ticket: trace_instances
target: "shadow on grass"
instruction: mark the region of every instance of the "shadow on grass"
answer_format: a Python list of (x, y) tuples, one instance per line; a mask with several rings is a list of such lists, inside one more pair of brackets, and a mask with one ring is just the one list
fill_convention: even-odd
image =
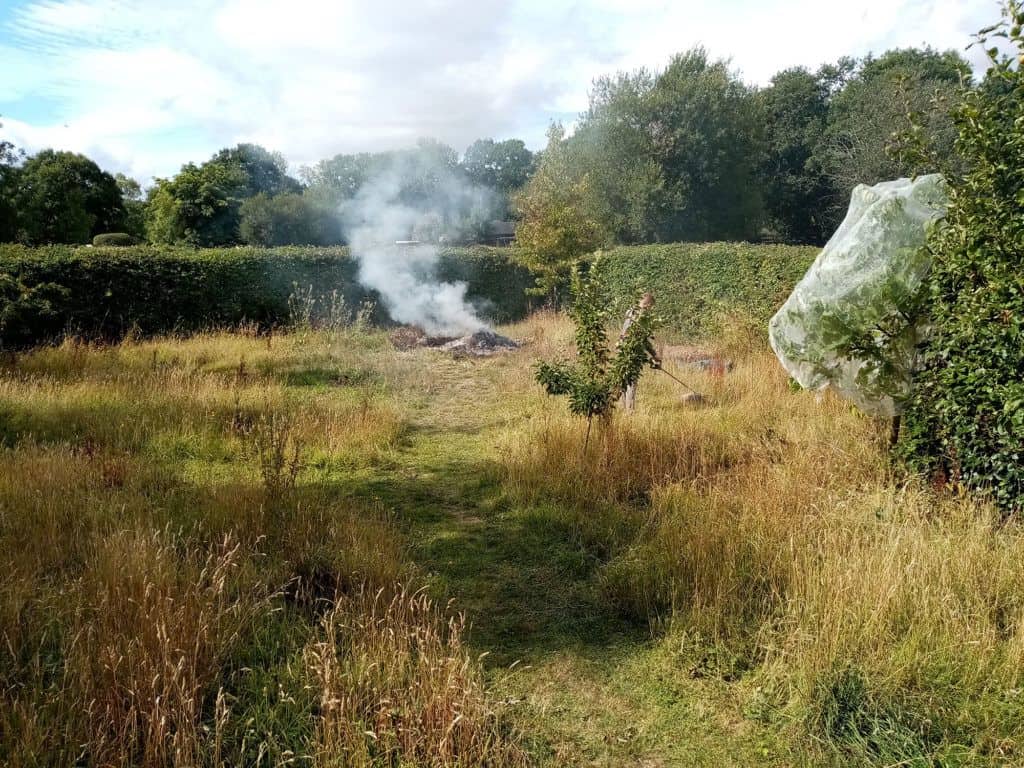
[(415, 563), (427, 574), (440, 596), (455, 599), (454, 608), (465, 613), (470, 624), (469, 641), (478, 652), (489, 652), (488, 665), (506, 665), (518, 660), (528, 662), (546, 653), (574, 648), (582, 653), (594, 648), (649, 639), (649, 629), (621, 618), (601, 596), (596, 579), (602, 560), (598, 553), (582, 544), (570, 525), (552, 507), (516, 508), (504, 501), (496, 462), (449, 456), (426, 465), (421, 460), (398, 467), (392, 473), (350, 478), (339, 483), (348, 495), (386, 506), (410, 540)]

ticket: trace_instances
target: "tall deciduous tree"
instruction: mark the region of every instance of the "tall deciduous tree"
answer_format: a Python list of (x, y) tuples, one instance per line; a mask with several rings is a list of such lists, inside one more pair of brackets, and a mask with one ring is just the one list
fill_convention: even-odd
[(303, 187), (298, 181), (287, 174), (287, 162), (281, 153), (270, 151), (261, 146), (248, 143), (242, 143), (233, 148), (226, 148), (217, 152), (209, 162), (214, 163), (239, 170), (240, 184), (233, 194), (240, 200), (259, 194), (273, 195), (300, 192)]
[(145, 211), (146, 205), (141, 186), (138, 181), (122, 173), (118, 173), (114, 176), (121, 193), (125, 211), (124, 228), (125, 232), (140, 240), (145, 238)]
[(172, 179), (157, 180), (156, 186), (151, 190), (146, 212), (146, 229), (148, 237), (155, 242), (180, 243), (202, 246), (224, 245), (239, 242), (240, 208), (242, 201), (259, 194), (272, 195), (294, 193), (301, 190), (301, 183), (287, 175), (284, 157), (253, 144), (240, 144), (233, 148), (222, 149), (203, 165), (188, 164)]
[(743, 84), (724, 61), (711, 61), (700, 48), (675, 56), (663, 72), (653, 75), (644, 71), (597, 81), (591, 96), (591, 105), (572, 141), (619, 240), (662, 240), (750, 239), (757, 234), (763, 208), (756, 174), (761, 155), (761, 136), (751, 90)]
[(494, 191), (498, 198), (494, 215), (505, 219), (510, 214), (510, 200), (512, 195), (526, 184), (534, 170), (534, 155), (520, 139), (513, 139), (497, 142), (491, 139), (482, 139), (474, 142), (466, 151), (459, 165), (470, 182)]
[(238, 234), (237, 199), (234, 194), (245, 183), (239, 168), (219, 163), (209, 163), (199, 166), (189, 163), (172, 179), (159, 179), (150, 191), (146, 212), (146, 229), (148, 238), (153, 242), (170, 244), (181, 243), (196, 246), (213, 246), (237, 241)]
[(88, 243), (95, 234), (123, 229), (125, 214), (121, 193), (113, 176), (103, 171), (90, 159), (80, 154), (46, 149), (29, 158), (18, 171), (15, 201), (18, 214), (18, 226), (22, 237), (30, 243)]
[(247, 244), (265, 246), (298, 245), (328, 245), (340, 242), (339, 222), (336, 212), (311, 196), (293, 193), (280, 194), (272, 197), (261, 193), (242, 202), (240, 209), (240, 239)]
[(20, 170), (18, 166), (23, 156), (11, 142), (5, 141), (0, 141), (0, 242), (10, 242), (16, 240), (18, 235), (17, 212), (15, 196), (17, 191), (17, 183)]
[(968, 64), (955, 52), (938, 52), (931, 49), (904, 49), (891, 51), (878, 58), (868, 57), (861, 62), (857, 71), (834, 97), (830, 105), (829, 123), (818, 159), (838, 190), (838, 205), (844, 209), (854, 185), (869, 184), (935, 169), (910, 165), (893, 152), (893, 137), (906, 127), (912, 115), (938, 156), (954, 157), (956, 132), (950, 112), (963, 98), (970, 73)]
[(603, 226), (592, 195), (588, 176), (579, 174), (579, 167), (575, 165), (562, 126), (555, 124), (549, 129), (546, 149), (542, 153), (538, 169), (525, 188), (514, 200), (521, 220), (517, 233), (517, 258), (537, 276), (537, 293), (555, 298), (560, 287), (566, 284), (573, 265), (582, 256), (595, 250), (608, 240), (608, 234)]
[(765, 128), (765, 148), (761, 170), (764, 187), (764, 199), (769, 230), (774, 237), (786, 242), (821, 244), (832, 234), (836, 223), (829, 213), (834, 206), (835, 189), (815, 158), (821, 149), (828, 118), (830, 91), (829, 73), (813, 74), (802, 67), (783, 71), (774, 76), (770, 85), (757, 95)]

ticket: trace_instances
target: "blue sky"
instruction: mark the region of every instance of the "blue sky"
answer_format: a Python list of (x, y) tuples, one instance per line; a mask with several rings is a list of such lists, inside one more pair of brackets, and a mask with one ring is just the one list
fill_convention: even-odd
[(111, 171), (124, 171), (146, 182), (239, 141), (254, 141), (283, 152), (294, 168), (337, 153), (405, 147), (421, 136), (437, 137), (462, 151), (475, 137), (520, 137), (537, 148), (551, 119), (570, 123), (585, 106), (593, 78), (624, 69), (663, 67), (672, 54), (702, 43), (714, 57), (728, 58), (747, 82), (763, 84), (780, 68), (802, 65), (812, 68), (838, 57), (928, 43), (939, 48), (966, 48), (974, 31), (999, 18), (997, 0), (657, 0), (416, 0), (183, 0), (156, 2), (117, 0), (0, 0), (0, 135), (31, 151), (50, 146), (84, 152)]

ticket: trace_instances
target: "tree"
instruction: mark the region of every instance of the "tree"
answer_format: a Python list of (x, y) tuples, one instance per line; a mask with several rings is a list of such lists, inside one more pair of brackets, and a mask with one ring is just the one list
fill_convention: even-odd
[(276, 246), (295, 244), (306, 245), (328, 245), (340, 242), (339, 224), (336, 213), (310, 196), (293, 193), (280, 194), (273, 197), (261, 193), (242, 202), (240, 209), (240, 237), (243, 242), (253, 245)]
[(0, 141), (0, 242), (12, 242), (18, 238), (18, 229), (16, 199), (18, 180), (20, 171), (19, 164), (24, 159), (24, 153), (19, 151), (10, 141)]
[(822, 244), (830, 237), (837, 223), (829, 213), (835, 206), (829, 203), (836, 197), (834, 188), (816, 160), (825, 131), (829, 110), (830, 84), (837, 75), (820, 73), (816, 76), (802, 67), (783, 71), (774, 76), (769, 87), (761, 91), (757, 97), (765, 127), (765, 150), (760, 170), (763, 185), (768, 227), (775, 237), (789, 243)]
[(940, 53), (930, 49), (903, 49), (889, 52), (877, 59), (869, 57), (860, 62), (858, 70), (832, 99), (828, 126), (817, 159), (837, 190), (837, 220), (848, 201), (850, 192), (858, 183), (870, 184), (936, 169), (909, 165), (893, 152), (893, 137), (907, 126), (909, 116), (913, 115), (937, 156), (953, 157), (956, 132), (951, 115), (952, 110), (963, 98), (971, 69), (955, 51)]
[(15, 202), (18, 214), (20, 236), (30, 243), (87, 243), (96, 234), (123, 229), (125, 214), (121, 193), (113, 176), (103, 171), (91, 160), (80, 154), (46, 149), (29, 158), (18, 172)]
[(514, 202), (521, 220), (517, 233), (518, 248), (516, 252), (518, 260), (537, 276), (537, 293), (557, 300), (557, 291), (566, 281), (574, 263), (581, 257), (595, 250), (609, 238), (597, 214), (587, 175), (580, 176), (572, 161), (562, 127), (556, 123), (548, 130), (548, 144), (541, 157), (537, 171)]
[(287, 175), (287, 162), (281, 153), (270, 151), (261, 146), (249, 143), (242, 143), (233, 148), (225, 148), (217, 152), (209, 162), (235, 169), (239, 172), (239, 184), (233, 195), (240, 200), (248, 198), (262, 193), (271, 196), (279, 194), (301, 192), (302, 186), (297, 180)]
[(382, 167), (384, 155), (368, 153), (358, 154), (339, 154), (329, 159), (319, 161), (316, 165), (304, 167), (300, 173), (312, 193), (323, 199), (336, 203), (352, 199), (371, 176)]
[(937, 230), (929, 243), (932, 265), (926, 298), (932, 334), (922, 347), (922, 369), (917, 373), (907, 414), (902, 449), (912, 467), (988, 492), (1006, 513), (1024, 511), (1024, 275), (1021, 255), (1024, 251), (1024, 222), (1020, 213), (1024, 190), (1024, 75), (1019, 63), (1024, 57), (1024, 2), (1011, 0), (1004, 5), (1004, 21), (987, 32), (1007, 38), (1014, 51), (1011, 57), (1000, 56), (998, 48), (989, 48), (990, 68), (986, 79), (991, 86), (970, 91), (955, 109), (956, 151), (967, 162), (944, 169), (950, 189), (950, 203), (945, 226)]
[(272, 195), (299, 192), (302, 184), (287, 175), (284, 157), (253, 144), (240, 144), (235, 147), (221, 150), (199, 167), (189, 162), (172, 180), (160, 179), (150, 193), (145, 215), (147, 236), (154, 242), (179, 243), (202, 246), (216, 246), (239, 242), (240, 208), (242, 201), (258, 194)]
[(634, 73), (621, 73), (614, 77), (601, 78), (594, 83), (590, 107), (570, 143), (573, 161), (588, 177), (600, 219), (617, 241), (624, 242), (647, 242), (658, 239), (658, 229), (667, 210), (672, 210), (672, 190), (666, 188), (663, 170), (656, 154), (652, 128), (659, 118), (651, 111), (651, 96), (655, 80), (645, 69)]
[(761, 139), (752, 93), (721, 61), (710, 61), (704, 49), (697, 49), (675, 56), (664, 71), (654, 76), (643, 70), (596, 81), (589, 107), (572, 141), (617, 239), (625, 241), (662, 241), (754, 238), (759, 230), (763, 209), (757, 178)]
[(610, 303), (598, 277), (599, 255), (591, 265), (579, 261), (573, 268), (571, 286), (572, 298), (569, 313), (575, 325), (576, 361), (539, 362), (536, 371), (536, 379), (550, 396), (567, 396), (570, 413), (587, 418), (587, 431), (584, 446), (585, 451), (594, 417), (607, 417), (626, 388), (638, 380), (645, 366), (656, 364), (651, 343), (655, 320), (650, 313), (642, 312), (638, 314), (616, 346), (614, 354), (608, 348), (607, 328), (610, 321)]
[(534, 155), (525, 145), (523, 141), (516, 139), (496, 142), (491, 139), (481, 139), (474, 142), (466, 151), (460, 164), (462, 170), (472, 183), (494, 190), (500, 196), (500, 203), (495, 212), (496, 216), (507, 218), (510, 213), (510, 199), (512, 194), (522, 188), (530, 178), (534, 168)]
[(121, 173), (115, 174), (115, 180), (120, 190), (125, 210), (124, 232), (140, 240), (145, 238), (145, 210), (146, 206), (141, 186), (138, 181)]
[(226, 164), (208, 162), (200, 166), (187, 163), (172, 180), (158, 179), (150, 192), (146, 208), (146, 233), (151, 242), (172, 244), (181, 243), (197, 246), (214, 246), (237, 241), (238, 234), (237, 198), (234, 193), (245, 183), (239, 168)]

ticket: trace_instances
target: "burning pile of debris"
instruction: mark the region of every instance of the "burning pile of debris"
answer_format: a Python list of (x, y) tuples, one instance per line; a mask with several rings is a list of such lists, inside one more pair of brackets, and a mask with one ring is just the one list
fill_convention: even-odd
[(397, 350), (405, 350), (423, 347), (435, 348), (450, 352), (457, 356), (467, 356), (480, 357), (489, 356), (501, 352), (519, 348), (521, 343), (488, 329), (482, 329), (462, 337), (438, 336), (431, 336), (417, 326), (401, 326), (390, 333), (390, 340)]

